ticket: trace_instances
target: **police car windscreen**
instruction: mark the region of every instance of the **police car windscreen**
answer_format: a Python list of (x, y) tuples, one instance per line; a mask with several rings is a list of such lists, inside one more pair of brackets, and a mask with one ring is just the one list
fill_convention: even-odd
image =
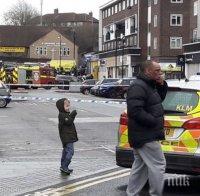
[(182, 112), (187, 113), (195, 109), (198, 104), (199, 100), (199, 97), (195, 91), (168, 91), (168, 92), (165, 99), (163, 103), (164, 110), (167, 111)]

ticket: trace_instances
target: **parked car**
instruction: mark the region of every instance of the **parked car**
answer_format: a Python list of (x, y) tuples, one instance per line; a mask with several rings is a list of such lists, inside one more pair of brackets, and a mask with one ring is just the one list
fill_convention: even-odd
[[(164, 127), (166, 140), (161, 141), (162, 149), (165, 155), (167, 164), (167, 172), (191, 174), (200, 174), (200, 89), (199, 82), (184, 82), (182, 81), (178, 82), (168, 81), (169, 88), (168, 92), (164, 101), (163, 105), (165, 112), (165, 118)], [(118, 144), (116, 147), (116, 165), (126, 167), (131, 167), (134, 160), (133, 154), (128, 142), (128, 129), (127, 124), (128, 120), (126, 111), (121, 114), (120, 119), (120, 123), (118, 135)]]
[(86, 80), (82, 82), (82, 86), (80, 88), (80, 92), (87, 95), (88, 94), (89, 94), (91, 88), (96, 84), (97, 80), (95, 79), (89, 79), (87, 80)]
[(4, 83), (0, 81), (0, 108), (2, 108), (6, 107), (9, 102), (11, 101), (11, 97), (10, 90)]
[(106, 78), (108, 79), (103, 79), (97, 82), (95, 86), (90, 89), (90, 93), (94, 95), (97, 95), (98, 97), (99, 93), (99, 89), (101, 84), (109, 83), (118, 81), (120, 79), (116, 78)]
[(127, 91), (130, 85), (133, 81), (136, 78), (122, 78), (124, 79), (120, 79), (116, 82), (101, 84), (99, 90), (99, 95), (104, 97), (115, 98), (124, 98), (124, 100), (127, 96)]
[[(56, 75), (55, 82), (56, 84), (61, 85), (69, 85), (71, 81), (72, 82), (77, 82), (77, 78), (75, 76), (65, 75)], [(69, 86), (58, 86), (59, 89), (69, 90)]]

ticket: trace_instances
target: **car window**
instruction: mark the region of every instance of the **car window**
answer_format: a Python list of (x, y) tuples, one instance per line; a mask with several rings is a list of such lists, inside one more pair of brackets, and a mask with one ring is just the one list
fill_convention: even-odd
[(104, 83), (109, 83), (118, 81), (120, 79), (115, 79), (111, 78), (113, 79), (105, 79), (101, 82)]
[(128, 79), (124, 79), (126, 80), (123, 80), (121, 84), (124, 85), (130, 85), (132, 80)]
[(94, 80), (89, 80), (85, 82), (87, 83), (86, 84), (92, 85), (96, 83), (96, 81)]
[(185, 112), (187, 112), (186, 113), (191, 111), (194, 110), (197, 105), (199, 101), (199, 97), (195, 91), (190, 91), (192, 92), (186, 91), (168, 91), (168, 92), (165, 99), (163, 103), (164, 110), (172, 111)]

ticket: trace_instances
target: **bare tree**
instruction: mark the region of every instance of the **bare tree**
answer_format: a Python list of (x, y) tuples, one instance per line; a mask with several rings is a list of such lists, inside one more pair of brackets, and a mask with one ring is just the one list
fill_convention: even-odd
[(23, 0), (18, 0), (18, 2), (14, 5), (6, 12), (5, 12), (3, 16), (4, 18), (5, 23), (8, 25), (17, 25), (15, 26), (29, 25), (30, 20), (34, 17), (39, 16), (39, 13), (36, 8), (32, 7), (33, 6), (27, 3)]

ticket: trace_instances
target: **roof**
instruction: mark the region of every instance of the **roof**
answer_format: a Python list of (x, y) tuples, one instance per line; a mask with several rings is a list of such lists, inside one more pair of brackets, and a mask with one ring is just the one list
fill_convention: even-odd
[[(1, 26), (0, 24), (0, 46), (7, 47), (28, 47), (33, 43), (53, 30), (56, 30), (66, 38), (72, 42), (74, 42), (74, 36), (73, 29), (71, 28), (66, 28), (62, 27), (58, 28), (52, 27), (32, 26)], [(79, 52), (87, 52), (93, 50), (93, 46), (97, 43), (96, 42), (94, 43), (95, 40), (98, 39), (98, 34), (92, 35), (93, 32), (88, 28), (78, 28), (78, 26), (75, 30), (75, 43), (79, 48)], [(97, 32), (97, 29), (93, 31)]]
[[(98, 23), (98, 20), (95, 18), (89, 15), (84, 13), (80, 14), (74, 13), (52, 13), (54, 14), (49, 14), (43, 15), (42, 19), (44, 23), (45, 22), (53, 24), (51, 23), (56, 23), (77, 22), (89, 22), (93, 21), (93, 23)], [(41, 18), (40, 16), (36, 16), (38, 17), (33, 18), (30, 23), (34, 25), (35, 24), (40, 24), (40, 20)]]
[(29, 47), (31, 44), (32, 43), (48, 33), (52, 30), (48, 28), (36, 26), (34, 28), (31, 26), (0, 26), (0, 46), (11, 46), (16, 47), (14, 46), (23, 47)]
[(103, 9), (110, 6), (112, 4), (120, 0), (111, 0), (109, 1), (101, 6), (100, 5), (100, 9)]

